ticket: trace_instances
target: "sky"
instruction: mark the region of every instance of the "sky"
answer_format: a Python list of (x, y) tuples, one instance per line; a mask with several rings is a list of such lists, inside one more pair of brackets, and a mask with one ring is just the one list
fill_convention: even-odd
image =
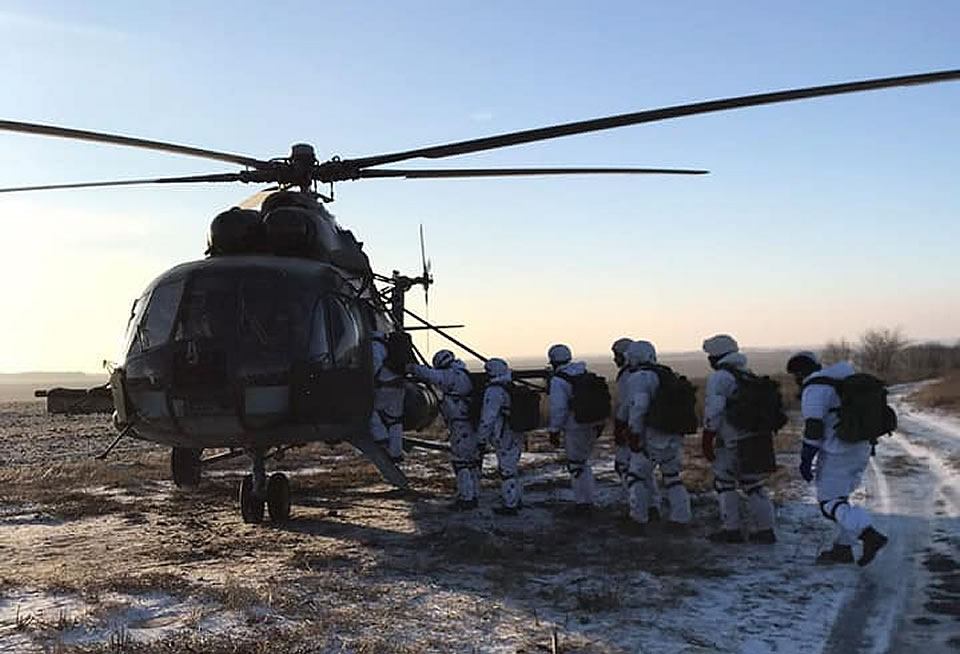
[[(332, 212), (363, 241), (377, 271), (419, 271), (418, 226), (423, 224), (435, 279), (430, 298), (430, 319), (467, 324), (457, 336), (488, 356), (537, 356), (558, 341), (584, 355), (605, 352), (618, 337), (647, 338), (663, 351), (697, 350), (705, 336), (728, 331), (745, 346), (774, 347), (856, 337), (870, 327), (900, 327), (910, 339), (960, 339), (960, 191), (960, 82), (750, 108), (583, 135), (409, 166), (638, 166), (707, 168), (710, 176), (449, 180), (367, 180), (338, 184)], [(0, 118), (130, 135), (267, 158), (286, 155), (292, 142), (312, 142), (320, 158), (364, 156), (675, 104), (775, 90), (960, 67), (960, 4), (953, 2), (674, 3), (537, 1), (439, 2), (22, 2), (7, 0), (0, 9)], [(131, 304), (152, 279), (177, 263), (202, 258), (211, 217), (259, 190), (239, 184), (0, 194), (0, 372), (99, 370), (104, 359), (114, 361)], [(0, 133), (0, 187), (234, 171), (231, 165), (194, 158), (28, 135)], [(423, 311), (422, 295), (414, 292), (409, 307)]]

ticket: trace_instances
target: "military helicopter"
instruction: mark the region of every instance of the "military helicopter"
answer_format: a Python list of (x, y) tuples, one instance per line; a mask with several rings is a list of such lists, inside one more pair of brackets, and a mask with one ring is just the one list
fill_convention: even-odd
[[(2, 193), (46, 190), (164, 184), (243, 182), (276, 185), (259, 210), (236, 207), (215, 217), (211, 225), (206, 259), (176, 266), (155, 279), (133, 305), (127, 329), (125, 359), (110, 373), (118, 439), (126, 435), (172, 447), (171, 468), (177, 485), (196, 485), (202, 468), (229, 455), (249, 454), (253, 470), (238, 484), (241, 513), (245, 522), (262, 522), (265, 504), (272, 522), (286, 522), (290, 509), (289, 481), (281, 472), (267, 476), (265, 462), (293, 447), (316, 441), (349, 442), (371, 459), (389, 482), (405, 488), (406, 477), (368, 433), (374, 393), (371, 338), (377, 332), (405, 333), (407, 315), (463, 347), (468, 347), (404, 307), (404, 294), (416, 285), (428, 289), (433, 280), (424, 257), (422, 273), (417, 277), (377, 275), (353, 234), (339, 226), (324, 205), (333, 200), (333, 185), (341, 181), (383, 178), (427, 179), (535, 175), (659, 174), (703, 175), (707, 170), (621, 167), (393, 169), (383, 165), (421, 158), (438, 159), (618, 127), (781, 102), (960, 79), (960, 68), (712, 100), (580, 121), (369, 157), (318, 160), (311, 144), (294, 144), (288, 156), (266, 159), (120, 135), (8, 120), (0, 120), (0, 130), (96, 142), (192, 156), (239, 165), (244, 170), (201, 175), (0, 188)], [(437, 400), (424, 385), (406, 384), (404, 429), (421, 429), (437, 415)], [(206, 449), (228, 449), (228, 453), (202, 458)], [(327, 195), (318, 191), (319, 185), (328, 185)]]

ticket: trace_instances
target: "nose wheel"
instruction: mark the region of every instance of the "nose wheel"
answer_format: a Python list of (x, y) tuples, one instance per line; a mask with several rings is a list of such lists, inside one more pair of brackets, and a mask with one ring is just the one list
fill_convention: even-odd
[(271, 522), (277, 525), (286, 524), (290, 515), (290, 487), (287, 475), (276, 472), (267, 477), (264, 463), (265, 457), (263, 451), (259, 450), (253, 453), (253, 472), (242, 479), (239, 486), (239, 498), (242, 520), (249, 524), (262, 523), (266, 507)]

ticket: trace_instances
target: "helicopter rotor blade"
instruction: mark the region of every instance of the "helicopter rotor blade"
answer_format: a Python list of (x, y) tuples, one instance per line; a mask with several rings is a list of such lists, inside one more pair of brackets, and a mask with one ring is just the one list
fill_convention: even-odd
[(150, 150), (174, 153), (237, 164), (257, 168), (269, 166), (269, 162), (263, 161), (243, 155), (228, 153), (165, 142), (57, 126), (6, 120), (0, 120), (0, 131), (16, 132), (118, 145)]
[(246, 175), (242, 173), (224, 173), (220, 174), (143, 179), (77, 183), (0, 188), (0, 193), (7, 193), (46, 190), (93, 188), (161, 184), (193, 183), (198, 182), (225, 182), (248, 181), (243, 179)]
[(689, 169), (642, 168), (468, 168), (464, 169), (364, 169), (359, 171), (359, 178), (403, 178), (407, 179), (428, 178), (458, 178), (551, 175), (630, 174), (659, 174), (696, 175), (709, 174), (708, 170)]
[(494, 149), (579, 134), (694, 115), (797, 100), (896, 87), (954, 81), (960, 79), (960, 68), (920, 74), (881, 78), (749, 95), (674, 106), (531, 129), (423, 148), (341, 161), (348, 167), (360, 169), (419, 158), (434, 159)]

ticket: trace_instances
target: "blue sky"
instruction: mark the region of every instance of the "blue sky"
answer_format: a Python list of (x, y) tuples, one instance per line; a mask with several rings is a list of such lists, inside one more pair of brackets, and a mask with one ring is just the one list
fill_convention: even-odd
[[(487, 354), (536, 355), (558, 340), (584, 354), (605, 351), (617, 336), (647, 337), (664, 350), (696, 350), (705, 335), (730, 331), (745, 345), (774, 346), (855, 337), (870, 326), (900, 326), (911, 338), (960, 338), (959, 194), (960, 84), (951, 83), (768, 106), (596, 133), (446, 160), (445, 166), (624, 165), (709, 168), (710, 177), (366, 181), (340, 184), (332, 211), (361, 237), (379, 270), (418, 268), (417, 226), (423, 222), (437, 282), (431, 293), (431, 318), (468, 323), (459, 335)], [(658, 3), (618, 2), (94, 3), (10, 1), (0, 9), (0, 117), (127, 134), (259, 156), (283, 156), (292, 142), (311, 141), (321, 156), (360, 156), (697, 100), (960, 66), (960, 5), (954, 2)], [(210, 217), (258, 189), (234, 186), (70, 191), (0, 197), (0, 297), (6, 318), (0, 326), (0, 371), (97, 369), (102, 359), (116, 358), (115, 346), (131, 302), (151, 278), (178, 262), (202, 257)], [(7, 185), (230, 171), (232, 166), (185, 157), (0, 132), (0, 182)]]

